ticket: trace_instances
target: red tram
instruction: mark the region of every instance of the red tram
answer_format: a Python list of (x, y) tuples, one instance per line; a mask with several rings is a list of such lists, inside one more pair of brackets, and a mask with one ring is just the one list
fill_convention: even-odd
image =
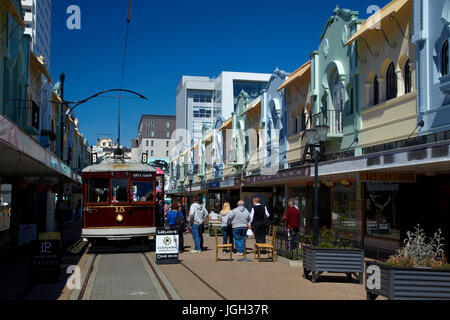
[(149, 165), (138, 163), (117, 163), (105, 161), (86, 168), (82, 171), (83, 195), (83, 219), (82, 238), (86, 241), (101, 238), (111, 240), (128, 240), (136, 238), (152, 239), (156, 232), (156, 224), (157, 201), (163, 199), (164, 187), (164, 175)]

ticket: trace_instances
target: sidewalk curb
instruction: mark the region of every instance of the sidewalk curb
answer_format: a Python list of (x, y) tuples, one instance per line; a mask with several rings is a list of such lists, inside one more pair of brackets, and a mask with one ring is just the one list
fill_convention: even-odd
[(182, 299), (176, 290), (166, 276), (160, 267), (155, 263), (155, 259), (154, 258), (151, 254), (147, 253), (145, 253), (145, 255), (149, 260), (151, 264), (158, 276), (161, 280), (169, 292), (173, 299), (174, 300), (182, 300)]
[[(88, 254), (87, 251), (86, 251), (81, 258), (78, 264), (76, 265), (80, 268), (81, 276), (81, 285), (82, 287), (86, 280), (87, 274), (88, 276), (88, 271), (93, 261), (93, 256)], [(81, 288), (77, 289), (71, 290), (66, 287), (65, 286), (63, 293), (60, 298), (57, 299), (60, 300), (78, 300), (79, 295), (81, 291)], [(65, 295), (65, 291), (70, 291), (68, 299), (61, 299), (61, 297)]]
[(101, 259), (101, 255), (97, 255), (95, 258), (95, 259), (92, 272), (88, 280), (87, 286), (82, 298), (80, 299), (83, 300), (91, 300), (91, 296), (94, 285), (96, 278), (97, 272), (99, 268), (98, 267)]

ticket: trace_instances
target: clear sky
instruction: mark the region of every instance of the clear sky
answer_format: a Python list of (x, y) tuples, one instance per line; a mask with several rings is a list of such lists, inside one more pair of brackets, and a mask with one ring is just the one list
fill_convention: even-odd
[[(165, 1), (133, 0), (132, 5), (127, 61), (123, 88), (139, 92), (147, 97), (150, 101), (139, 100), (128, 94), (122, 101), (121, 124), (121, 141), (124, 146), (130, 146), (131, 140), (136, 137), (139, 119), (142, 114), (161, 114), (176, 115), (176, 87), (182, 75), (192, 75), (216, 77), (223, 71), (272, 73), (277, 67), (290, 73), (308, 60), (309, 54), (318, 47), (321, 34), (328, 18), (337, 6), (359, 11), (359, 17), (366, 20), (368, 7), (372, 5), (385, 6), (389, 0), (323, 0), (319, 1), (267, 0), (173, 0)], [(69, 101), (84, 99), (102, 90), (120, 88), (128, 8), (128, 0), (53, 0), (52, 19), (52, 52), (51, 75), (56, 83), (62, 71), (66, 76), (65, 99)], [(91, 144), (95, 144), (99, 135), (110, 134), (117, 139), (117, 112), (118, 102), (118, 92), (80, 106), (76, 111), (81, 131)], [(81, 30), (69, 30), (66, 26), (66, 21), (70, 15), (65, 12), (70, 5), (78, 5), (81, 10)]]

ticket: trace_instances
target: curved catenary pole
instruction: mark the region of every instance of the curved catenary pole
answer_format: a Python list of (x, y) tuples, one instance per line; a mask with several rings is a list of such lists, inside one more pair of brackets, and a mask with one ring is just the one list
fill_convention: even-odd
[[(108, 89), (110, 90), (105, 90), (95, 94), (92, 96), (86, 99), (80, 101), (72, 102), (70, 103), (75, 103), (75, 105), (66, 112), (66, 114), (67, 116), (71, 114), (74, 109), (80, 105), (85, 103), (92, 99), (97, 97), (105, 93), (112, 92), (126, 92), (134, 94), (140, 97), (141, 99), (148, 100), (146, 97), (136, 92), (130, 90), (122, 89)], [(68, 103), (67, 101), (63, 101), (62, 103)]]

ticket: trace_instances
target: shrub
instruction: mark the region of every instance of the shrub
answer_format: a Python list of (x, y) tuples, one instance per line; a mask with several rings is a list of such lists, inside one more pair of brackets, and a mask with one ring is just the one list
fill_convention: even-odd
[[(319, 240), (319, 244), (314, 247), (325, 249), (353, 249), (353, 245), (350, 239), (340, 234), (332, 229), (324, 228), (320, 230)], [(306, 243), (313, 244), (313, 235), (308, 235), (304, 237), (306, 238)]]
[(444, 268), (448, 268), (447, 261), (444, 252), (444, 238), (442, 238), (442, 233), (441, 229), (434, 233), (434, 237), (430, 237), (428, 242), (425, 232), (418, 225), (414, 232), (408, 231), (407, 234), (407, 239), (404, 240), (405, 246), (399, 249), (397, 253), (389, 258), (386, 263), (393, 266), (409, 268), (416, 267), (425, 267), (437, 269)]

